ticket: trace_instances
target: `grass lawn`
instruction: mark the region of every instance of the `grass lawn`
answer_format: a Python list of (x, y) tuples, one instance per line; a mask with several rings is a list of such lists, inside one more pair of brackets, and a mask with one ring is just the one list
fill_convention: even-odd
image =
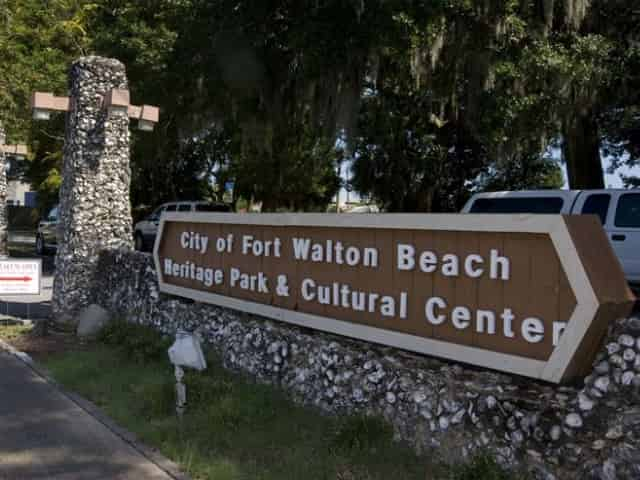
[[(136, 332), (112, 332), (90, 348), (51, 353), (39, 359), (60, 383), (94, 402), (119, 424), (134, 432), (147, 444), (156, 447), (166, 456), (175, 461), (195, 479), (225, 480), (230, 479), (298, 480), (449, 479), (461, 480), (506, 479), (511, 478), (485, 459), (479, 464), (452, 470), (430, 462), (428, 458), (416, 456), (406, 444), (392, 442), (391, 428), (380, 420), (360, 417), (342, 418), (324, 416), (316, 410), (297, 406), (276, 388), (255, 384), (222, 368), (217, 358), (208, 356), (208, 369), (204, 373), (188, 372), (186, 377), (188, 406), (183, 421), (179, 422), (174, 412), (174, 372), (166, 358), (166, 344), (153, 334), (135, 328)], [(5, 329), (0, 324), (0, 337), (6, 338), (27, 334), (20, 328)]]
[(31, 331), (32, 327), (31, 325), (25, 325), (21, 323), (14, 324), (0, 319), (0, 338), (9, 343), (15, 342)]

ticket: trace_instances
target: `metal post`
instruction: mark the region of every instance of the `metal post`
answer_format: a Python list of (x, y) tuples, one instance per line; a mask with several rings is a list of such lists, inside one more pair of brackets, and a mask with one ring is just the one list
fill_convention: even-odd
[(180, 366), (176, 365), (175, 367), (176, 389), (176, 411), (180, 420), (182, 418), (186, 407), (186, 387), (183, 382), (184, 374), (184, 370)]

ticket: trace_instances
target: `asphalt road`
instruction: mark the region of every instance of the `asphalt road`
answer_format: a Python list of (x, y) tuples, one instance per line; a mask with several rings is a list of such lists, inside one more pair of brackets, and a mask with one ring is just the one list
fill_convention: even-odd
[(0, 480), (96, 480), (110, 479), (125, 480), (172, 480), (170, 476), (41, 377), (29, 367), (8, 353), (0, 351)]

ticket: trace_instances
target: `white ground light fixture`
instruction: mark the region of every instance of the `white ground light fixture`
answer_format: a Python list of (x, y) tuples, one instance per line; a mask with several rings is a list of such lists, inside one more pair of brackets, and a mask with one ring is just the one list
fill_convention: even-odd
[(44, 92), (34, 92), (31, 99), (31, 106), (34, 120), (49, 120), (52, 112), (65, 112), (69, 110), (70, 100), (68, 97), (55, 97), (52, 93)]
[(28, 149), (26, 145), (21, 144), (11, 145), (0, 145), (0, 152), (18, 157), (26, 157), (28, 153)]
[(130, 95), (128, 90), (122, 89), (114, 89), (107, 93), (104, 99), (104, 104), (107, 109), (109, 114), (117, 113), (126, 114), (128, 113), (130, 102)]
[(153, 131), (157, 122), (159, 121), (159, 111), (158, 107), (147, 105), (137, 106), (131, 105), (129, 108), (129, 115), (131, 119), (138, 119), (137, 128), (142, 131)]
[(168, 352), (171, 363), (175, 366), (191, 368), (201, 371), (206, 369), (206, 362), (201, 347), (199, 339), (194, 335), (178, 329), (176, 335), (176, 339), (173, 345), (169, 348)]
[(202, 350), (199, 338), (195, 335), (181, 330), (176, 331), (176, 339), (174, 343), (168, 350), (169, 359), (174, 366), (176, 382), (176, 411), (179, 417), (183, 415), (186, 405), (186, 387), (183, 382), (184, 374), (183, 367), (192, 368), (201, 371), (206, 369), (206, 362)]
[(32, 117), (34, 120), (41, 121), (49, 120), (50, 118), (50, 111), (43, 109), (34, 108), (33, 111)]
[[(148, 105), (137, 106), (130, 103), (130, 92), (126, 89), (111, 89), (104, 97), (102, 101), (103, 107), (107, 109), (108, 114), (126, 114), (132, 119), (137, 120), (137, 129), (144, 131), (153, 131), (155, 126), (159, 120), (159, 107)], [(57, 97), (48, 92), (34, 92), (31, 101), (32, 115), (34, 120), (49, 120), (52, 112), (64, 112), (69, 111), (71, 102), (69, 97)]]

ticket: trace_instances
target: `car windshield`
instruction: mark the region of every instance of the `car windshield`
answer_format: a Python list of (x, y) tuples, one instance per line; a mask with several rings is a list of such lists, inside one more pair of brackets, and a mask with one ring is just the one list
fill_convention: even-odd
[(159, 218), (161, 214), (165, 207), (163, 206), (161, 207), (159, 207), (150, 214), (148, 218), (150, 219)]
[(47, 218), (52, 221), (56, 221), (58, 216), (58, 207), (56, 206), (50, 211)]

